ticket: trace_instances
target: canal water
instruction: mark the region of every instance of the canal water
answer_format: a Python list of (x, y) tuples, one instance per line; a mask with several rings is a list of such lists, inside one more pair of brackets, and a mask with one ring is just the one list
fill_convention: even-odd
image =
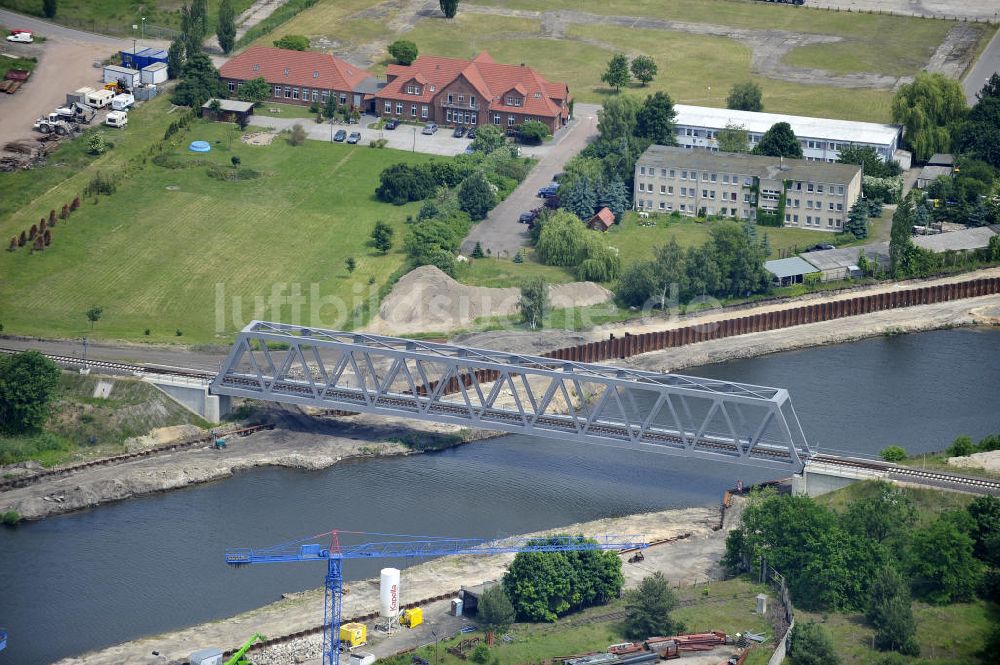
[[(319, 472), (263, 468), (222, 481), (0, 530), (0, 624), (10, 632), (9, 648), (0, 654), (0, 663), (38, 664), (145, 635), (228, 616), (278, 599), (282, 593), (321, 586), (325, 568), (320, 564), (290, 564), (230, 569), (222, 562), (225, 547), (274, 544), (333, 529), (473, 537), (501, 536), (612, 516), (714, 503), (739, 479), (748, 484), (776, 476), (773, 471), (646, 453), (509, 435), (428, 455), (344, 464)], [(949, 330), (868, 340), (689, 369), (684, 373), (788, 388), (810, 443), (822, 450), (874, 454), (887, 445), (902, 444), (913, 454), (942, 448), (960, 433), (978, 437), (1000, 430), (1000, 330)], [(385, 562), (349, 561), (344, 567), (347, 581), (373, 576)]]

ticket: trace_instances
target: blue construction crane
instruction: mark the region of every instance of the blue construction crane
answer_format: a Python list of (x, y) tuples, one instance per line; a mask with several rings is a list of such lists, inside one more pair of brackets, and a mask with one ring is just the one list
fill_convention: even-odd
[[(328, 569), (325, 581), (323, 665), (339, 665), (341, 616), (343, 585), (342, 568), (344, 559), (403, 558), (430, 557), (463, 554), (493, 555), (501, 553), (583, 551), (642, 549), (649, 546), (637, 536), (605, 536), (598, 538), (586, 538), (582, 536), (558, 536), (538, 538), (514, 537), (496, 540), (444, 538), (346, 531), (333, 531), (263, 549), (243, 548), (228, 548), (225, 554), (226, 564), (240, 566), (257, 563), (277, 563), (299, 561), (327, 561)], [(380, 541), (340, 547), (339, 535), (348, 533), (389, 538), (398, 538), (403, 540)]]

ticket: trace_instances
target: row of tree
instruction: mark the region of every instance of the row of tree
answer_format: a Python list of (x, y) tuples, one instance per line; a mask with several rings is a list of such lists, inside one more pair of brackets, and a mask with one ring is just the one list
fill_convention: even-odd
[(929, 603), (944, 604), (971, 600), (977, 593), (996, 601), (1000, 587), (1000, 501), (994, 497), (975, 498), (964, 510), (945, 511), (924, 527), (919, 525), (916, 507), (905, 491), (883, 482), (874, 483), (862, 497), (850, 502), (841, 515), (806, 497), (763, 492), (753, 494), (742, 516), (742, 525), (728, 535), (724, 564), (735, 570), (749, 570), (763, 558), (785, 576), (794, 604), (806, 610), (861, 610), (875, 631), (876, 648), (917, 654), (916, 628), (911, 609), (911, 593)]

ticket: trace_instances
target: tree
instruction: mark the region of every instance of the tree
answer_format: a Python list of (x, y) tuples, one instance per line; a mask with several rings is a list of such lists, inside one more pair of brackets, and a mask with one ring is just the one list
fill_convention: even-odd
[(350, 256), (345, 259), (345, 267), (350, 275), (353, 273), (357, 267), (357, 263), (355, 258), (352, 256)]
[(868, 206), (860, 196), (852, 206), (849, 212), (848, 218), (844, 225), (844, 232), (853, 234), (855, 238), (862, 239), (866, 238), (868, 234)]
[[(884, 461), (891, 462), (897, 462), (905, 460), (907, 457), (907, 453), (904, 447), (898, 446), (888, 446), (880, 451), (879, 455)], [(862, 250), (859, 254), (859, 268), (862, 261), (868, 262)], [(865, 272), (862, 268), (863, 274)]]
[(379, 219), (376, 223), (372, 233), (373, 244), (380, 253), (385, 254), (391, 249), (393, 241), (394, 231), (393, 227)]
[(51, 19), (55, 17), (57, 13), (57, 0), (43, 0), (42, 6), (43, 10), (44, 17)]
[(548, 125), (542, 122), (535, 120), (531, 120), (525, 122), (520, 125), (519, 130), (522, 140), (526, 143), (534, 145), (538, 145), (542, 143), (546, 137), (551, 136), (551, 131)]
[(308, 38), (302, 35), (285, 35), (282, 37), (273, 41), (273, 45), (277, 48), (289, 50), (304, 51), (308, 50), (310, 43)]
[(485, 257), (485, 255), (482, 247), (481, 242), (477, 241), (471, 254), (471, 257), (475, 259), (480, 259)]
[(539, 260), (545, 265), (566, 266), (577, 266), (586, 259), (586, 238), (589, 232), (585, 226), (576, 215), (566, 210), (560, 210), (548, 216), (542, 223), (536, 245), (536, 249)]
[(908, 556), (908, 571), (916, 594), (932, 603), (941, 604), (971, 600), (982, 578), (982, 564), (973, 557), (974, 540), (958, 526), (959, 519), (946, 512), (927, 527), (912, 533)]
[(494, 125), (485, 125), (478, 129), (471, 145), (474, 151), (488, 154), (492, 153), (506, 144), (506, 140), (501, 129)]
[(796, 623), (789, 638), (787, 652), (796, 665), (837, 665), (840, 661), (828, 630), (820, 624), (813, 622)]
[(542, 327), (544, 320), (549, 308), (547, 284), (540, 278), (534, 278), (523, 283), (520, 289), (520, 296), (518, 302), (518, 307), (521, 313), (522, 319), (532, 330)]
[(97, 321), (98, 322), (102, 318), (103, 314), (103, 308), (99, 306), (93, 306), (87, 310), (85, 314), (88, 321), (90, 321), (92, 331)]
[(175, 89), (171, 99), (173, 103), (199, 109), (208, 99), (222, 96), (222, 86), (220, 82), (219, 75), (208, 56), (202, 53), (198, 53), (192, 56), (189, 55), (182, 71), (182, 79)]
[(184, 40), (179, 36), (172, 41), (168, 50), (167, 63), (168, 77), (172, 79), (180, 77), (184, 62)]
[(882, 542), (907, 530), (916, 522), (917, 514), (913, 503), (903, 491), (883, 481), (877, 481), (874, 486), (875, 494), (852, 501), (843, 517), (843, 524), (849, 532), (876, 542)]
[(803, 155), (801, 145), (790, 126), (788, 122), (780, 122), (775, 124), (764, 133), (759, 143), (753, 150), (753, 154), (801, 159)]
[(478, 600), (477, 609), (478, 622), (487, 632), (504, 633), (510, 628), (516, 618), (516, 613), (512, 603), (502, 585), (498, 584), (485, 590)]
[(909, 272), (911, 257), (915, 249), (912, 239), (914, 209), (909, 197), (899, 204), (893, 216), (890, 234), (890, 270), (894, 276), (903, 276)]
[(763, 111), (762, 90), (758, 83), (751, 81), (734, 84), (730, 90), (727, 100), (727, 109), (759, 112)]
[(676, 113), (672, 100), (666, 92), (658, 92), (646, 98), (636, 115), (635, 136), (648, 139), (660, 145), (676, 145), (675, 126)]
[(192, 0), (191, 9), (191, 15), (192, 19), (196, 24), (202, 36), (208, 35), (208, 15), (207, 0)]
[(185, 57), (189, 60), (202, 52), (202, 44), (205, 34), (200, 17), (196, 15), (193, 5), (190, 9), (187, 5), (183, 5), (181, 9), (181, 37), (183, 38), (185, 49)]
[(561, 207), (576, 215), (581, 220), (588, 219), (594, 214), (597, 204), (597, 193), (593, 182), (586, 176), (582, 176), (574, 181), (562, 195), (560, 199)]
[(464, 180), (460, 186), (458, 194), (459, 208), (468, 214), (473, 221), (484, 219), (495, 203), (493, 191), (489, 183), (481, 173), (475, 173)]
[(1000, 567), (1000, 499), (993, 496), (983, 496), (975, 499), (967, 506), (967, 510), (972, 519), (973, 527), (971, 535), (974, 541), (973, 550), (974, 556), (992, 566)]
[(337, 111), (337, 103), (336, 99), (334, 95), (329, 95), (324, 105), (323, 112), (323, 116), (327, 119), (332, 119), (336, 115)]
[(717, 142), (720, 152), (743, 153), (749, 152), (749, 146), (748, 133), (744, 126), (733, 123), (727, 123), (726, 127), (718, 132), (717, 137)]
[(675, 635), (683, 630), (683, 624), (671, 618), (670, 613), (678, 607), (678, 599), (670, 588), (669, 583), (662, 572), (658, 571), (644, 578), (637, 588), (627, 591), (625, 595), (625, 636), (630, 639), (641, 640), (654, 636)]
[(617, 221), (620, 221), (624, 212), (628, 206), (628, 192), (624, 184), (620, 179), (616, 177), (605, 183), (598, 193), (595, 209), (606, 207), (614, 214)]
[(963, 90), (960, 83), (939, 73), (919, 72), (913, 82), (899, 87), (892, 101), (892, 120), (904, 126), (904, 138), (914, 154), (914, 160), (924, 162), (934, 154), (951, 152), (951, 129), (957, 121), (963, 119), (967, 109)]
[(290, 131), (288, 139), (288, 143), (293, 146), (299, 146), (303, 144), (307, 137), (307, 133), (300, 123), (295, 123)]
[(886, 162), (872, 146), (848, 146), (840, 148), (838, 161), (841, 163), (862, 165), (863, 175), (879, 178), (890, 178), (901, 174), (902, 170), (898, 162), (893, 160)]
[(232, 0), (221, 0), (219, 10), (217, 28), (216, 32), (219, 44), (222, 49), (224, 54), (229, 54), (235, 46), (235, 37), (236, 33), (235, 18), (235, 12), (232, 4)]
[(456, 16), (459, 3), (459, 0), (439, 0), (440, 8), (445, 17), (450, 19)]
[(104, 135), (103, 132), (96, 132), (91, 135), (88, 141), (88, 149), (91, 154), (96, 155), (100, 155), (106, 152), (108, 148), (108, 144)]
[(16, 354), (0, 357), (0, 432), (10, 435), (28, 434), (39, 430), (49, 415), (49, 405), (56, 392), (59, 379), (59, 371), (55, 364), (37, 351), (26, 351)]
[(642, 103), (635, 97), (627, 95), (621, 95), (607, 99), (604, 103), (602, 109), (598, 111), (598, 130), (602, 140), (606, 141), (629, 137), (634, 134), (636, 127), (636, 117)]
[(380, 184), (376, 190), (376, 195), (381, 201), (390, 202), (396, 205), (402, 205), (408, 202), (416, 201), (431, 197), (437, 185), (428, 169), (403, 163), (390, 165), (380, 173)]
[(633, 76), (645, 86), (649, 84), (656, 76), (658, 72), (658, 68), (656, 63), (651, 57), (644, 55), (640, 55), (633, 60), (630, 67)]
[(239, 90), (239, 96), (241, 100), (251, 102), (256, 106), (258, 105), (270, 96), (270, 86), (263, 77), (257, 77), (243, 83)]
[(407, 40), (398, 40), (389, 45), (388, 50), (391, 56), (395, 59), (398, 64), (406, 66), (411, 64), (418, 57), (418, 49), (414, 42)]
[(606, 83), (618, 92), (630, 82), (629, 64), (626, 55), (618, 53), (614, 55), (609, 61), (606, 71), (601, 75), (601, 81)]

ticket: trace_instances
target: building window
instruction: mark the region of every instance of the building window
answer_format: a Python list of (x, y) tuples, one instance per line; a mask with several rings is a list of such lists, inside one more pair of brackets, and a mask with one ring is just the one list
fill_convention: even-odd
[[(329, 91), (325, 90), (323, 90), (321, 95), (321, 99), (324, 104), (325, 104), (327, 100), (329, 95)], [(387, 112), (391, 110), (391, 106), (387, 108)], [(388, 101), (387, 104), (389, 104)]]
[(723, 174), (723, 183), (725, 184), (729, 184), (729, 175), (727, 174)]
[(708, 181), (709, 179), (709, 173), (707, 172), (702, 172), (702, 181)]
[(837, 203), (836, 207), (837, 211), (843, 211), (843, 204), (841, 203)]
[(807, 186), (807, 191), (809, 192), (813, 192), (814, 190), (814, 184), (812, 183), (808, 183)]
[(421, 108), (421, 117), (424, 119), (428, 118), (429, 110), (427, 105), (422, 105)]
[(229, 81), (228, 84), (228, 89), (230, 93), (236, 92), (235, 91), (235, 84), (233, 81)]
[(817, 185), (817, 192), (819, 193), (823, 193), (824, 191), (824, 187), (822, 184), (818, 184), (820, 185)]
[(501, 123), (501, 116), (498, 114), (494, 114), (493, 119), (493, 124), (498, 125), (502, 124)]
[(673, 193), (674, 195), (674, 187), (669, 185), (667, 193), (672, 195)]
[(507, 123), (508, 127), (513, 127), (515, 123), (515, 117), (513, 116), (508, 116), (508, 120)]
[(276, 98), (280, 98), (282, 94), (282, 90), (281, 86), (274, 86), (274, 97)]
[(660, 176), (663, 177), (667, 177), (667, 170), (665, 169), (661, 169)]
[(319, 91), (313, 88), (312, 93), (312, 101), (314, 102), (318, 102), (319, 98)]
[(799, 217), (796, 213), (794, 216), (793, 214), (793, 222), (794, 224), (798, 224), (799, 222)]
[(471, 114), (471, 122), (472, 126), (477, 124), (478, 114)]
[(669, 172), (669, 176), (670, 178), (674, 178), (675, 176), (675, 171), (672, 169), (670, 169)]
[(413, 104), (412, 106), (411, 104), (411, 116), (416, 117), (417, 113), (417, 105)]
[(403, 105), (401, 102), (397, 102), (396, 105), (396, 114), (398, 115), (402, 115), (403, 111)]
[(640, 192), (644, 192), (645, 190), (645, 183), (640, 182), (638, 185), (638, 188)]
[(299, 88), (297, 87), (293, 87), (292, 90), (292, 97), (295, 101), (299, 99)]
[(453, 102), (453, 95), (452, 93), (448, 93), (447, 98), (447, 102), (448, 104), (452, 104)]
[(287, 99), (291, 98), (291, 88), (289, 87), (285, 87), (284, 90), (284, 97)]
[(791, 221), (791, 214), (787, 214), (786, 213), (785, 218), (786, 223)]
[(666, 194), (666, 185), (661, 185), (660, 188), (660, 193), (662, 194)]
[(832, 211), (834, 210), (834, 204), (833, 202), (829, 202), (829, 210)]
[(471, 108), (475, 108), (476, 106), (476, 101), (475, 96), (471, 95), (470, 94), (469, 101), (469, 107)]
[(452, 122), (452, 113), (450, 109), (446, 111), (446, 122), (448, 123)]
[(339, 100), (340, 98), (340, 104), (342, 105), (346, 105), (347, 101), (347, 97), (345, 93), (340, 93)]
[(258, 72), (260, 69), (260, 67), (259, 63), (253, 65), (252, 68), (253, 71)]
[(659, 204), (660, 209), (662, 210), (666, 208), (666, 202), (662, 201), (660, 201)]
[(384, 104), (384, 112), (387, 113), (391, 113), (392, 111), (392, 103), (389, 101), (385, 101)]
[(696, 171), (691, 171), (690, 174), (690, 179), (696, 181), (697, 181), (698, 177), (698, 172)]
[(640, 175), (645, 175), (646, 173), (646, 169), (644, 166), (640, 166)]
[(844, 191), (844, 190), (843, 186), (838, 186), (837, 191), (838, 194), (842, 195)]
[(681, 179), (686, 181), (688, 173), (687, 171), (682, 171), (681, 174)]

